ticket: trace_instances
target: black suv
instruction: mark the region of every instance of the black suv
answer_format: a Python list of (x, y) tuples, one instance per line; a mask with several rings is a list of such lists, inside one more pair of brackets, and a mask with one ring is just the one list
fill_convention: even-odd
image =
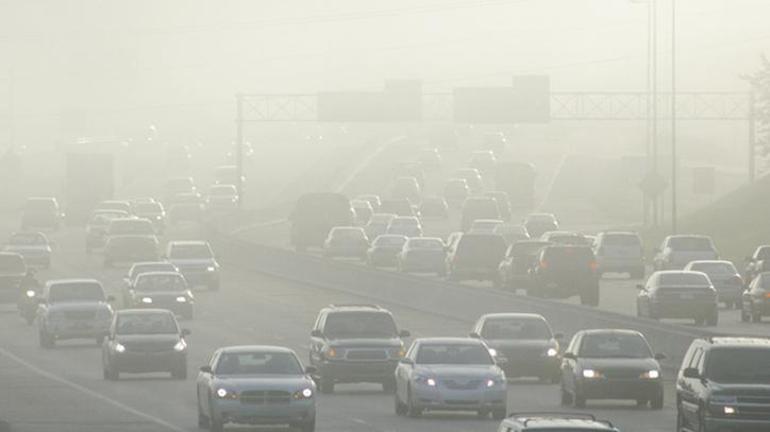
[(597, 306), (599, 302), (599, 276), (597, 271), (598, 267), (593, 251), (587, 246), (569, 245), (551, 245), (542, 249), (529, 273), (530, 281), (526, 294), (539, 297), (565, 298), (575, 296), (579, 296), (583, 305)]
[(558, 432), (568, 431), (573, 432), (619, 432), (609, 421), (603, 420), (597, 420), (593, 415), (577, 413), (562, 413), (546, 412), (544, 413), (529, 413), (513, 414), (501, 422), (497, 432), (551, 431)]
[(394, 374), (396, 366), (405, 353), (405, 348), (402, 339), (411, 335), (408, 331), (398, 329), (391, 313), (387, 310), (375, 305), (348, 305), (331, 305), (321, 310), (311, 333), (310, 354), (310, 364), (316, 368), (313, 378), (318, 383), (321, 393), (332, 393), (336, 383), (353, 383), (364, 382), (381, 383), (385, 392), (393, 392), (395, 388), (395, 378)]
[(677, 379), (677, 431), (687, 430), (708, 432), (728, 430), (745, 432), (770, 430), (770, 354), (770, 339), (758, 338), (724, 337), (712, 337), (705, 339), (697, 339), (693, 341), (684, 358)]

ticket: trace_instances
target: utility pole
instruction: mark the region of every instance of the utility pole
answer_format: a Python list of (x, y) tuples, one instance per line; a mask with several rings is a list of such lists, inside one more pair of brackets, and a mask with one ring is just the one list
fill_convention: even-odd
[(672, 234), (677, 234), (677, 111), (676, 107), (677, 95), (677, 87), (676, 32), (677, 17), (676, 0), (671, 0), (672, 26), (671, 48), (672, 52), (672, 84), (671, 107), (671, 127), (672, 131), (671, 156), (672, 169), (671, 174), (672, 178), (671, 182), (672, 192), (671, 212), (672, 224)]
[(756, 173), (756, 144), (755, 140), (756, 128), (756, 106), (755, 93), (752, 91), (749, 95), (748, 119), (749, 123), (748, 128), (748, 175), (750, 184), (754, 182)]
[(236, 97), (236, 147), (235, 151), (236, 159), (236, 185), (238, 193), (238, 207), (243, 208), (244, 195), (243, 190), (243, 156), (244, 151), (243, 132), (243, 104), (244, 98), (242, 94), (237, 94)]
[[(651, 123), (652, 135), (651, 139), (652, 155), (652, 174), (658, 175), (658, 147), (657, 143), (658, 137), (658, 114), (657, 105), (658, 101), (657, 80), (657, 0), (650, 0), (650, 31), (649, 29), (651, 44), (650, 62), (651, 72), (651, 89), (652, 93), (651, 98), (651, 112), (652, 118)], [(652, 207), (653, 215), (653, 226), (658, 226), (659, 222), (659, 203), (661, 200), (661, 195), (656, 195), (653, 199)]]

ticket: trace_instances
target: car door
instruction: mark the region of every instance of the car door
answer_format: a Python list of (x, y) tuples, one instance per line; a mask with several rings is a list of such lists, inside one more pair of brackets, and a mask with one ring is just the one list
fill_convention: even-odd
[(325, 344), (325, 337), (323, 334), (323, 330), (327, 314), (326, 312), (321, 312), (318, 317), (311, 333), (311, 336), (309, 350), (309, 360), (311, 365), (315, 367), (320, 371), (320, 366), (323, 359), (323, 351)]
[(210, 403), (210, 399), (209, 395), (212, 390), (212, 382), (214, 378), (214, 372), (216, 369), (216, 364), (219, 356), (219, 352), (215, 352), (210, 359), (208, 363), (212, 371), (211, 373), (199, 372), (197, 383), (197, 393), (200, 406), (207, 416), (211, 416), (212, 409)]
[(419, 348), (419, 344), (415, 342), (409, 348), (404, 358), (410, 360), (411, 364), (401, 361), (397, 366), (395, 374), (396, 390), (398, 397), (401, 401), (407, 401), (409, 384), (416, 359), (416, 354)]
[(683, 363), (678, 379), (678, 397), (681, 411), (685, 420), (688, 425), (694, 425), (698, 423), (699, 410), (700, 404), (698, 393), (701, 385), (700, 378), (688, 378), (684, 376), (684, 370), (691, 367), (699, 367), (703, 356), (703, 348), (700, 346), (695, 346), (691, 356), (689, 356), (689, 362)]
[(569, 392), (574, 392), (575, 388), (575, 379), (577, 372), (578, 355), (580, 343), (582, 339), (582, 333), (579, 332), (572, 338), (562, 359), (562, 363), (561, 367), (562, 373), (562, 380), (563, 388)]
[(117, 313), (113, 318), (110, 327), (108, 335), (104, 340), (102, 346), (102, 356), (103, 364), (105, 367), (111, 363), (113, 355), (115, 341), (116, 329)]

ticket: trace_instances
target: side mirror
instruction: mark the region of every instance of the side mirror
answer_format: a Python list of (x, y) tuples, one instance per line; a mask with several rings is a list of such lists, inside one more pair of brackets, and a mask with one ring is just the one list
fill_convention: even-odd
[(411, 336), (411, 333), (407, 330), (401, 330), (399, 333), (399, 337), (402, 338), (406, 338)]
[(318, 329), (315, 329), (311, 331), (311, 336), (314, 337), (323, 337), (323, 333), (322, 331)]
[(184, 338), (184, 336), (188, 336), (192, 333), (190, 329), (183, 329), (181, 330), (181, 334)]
[(201, 366), (200, 369), (201, 372), (209, 374), (213, 373), (211, 366), (207, 365), (203, 366)]
[(115, 302), (116, 300), (116, 299), (113, 295), (109, 295), (109, 297), (108, 295), (106, 299), (107, 301), (108, 302)]
[(655, 359), (660, 361), (665, 359), (668, 357), (663, 353), (656, 353), (654, 356)]
[(566, 352), (561, 356), (566, 359), (577, 360), (577, 356), (574, 353), (570, 352)]
[(564, 339), (564, 334), (562, 333), (556, 333), (553, 335), (553, 339), (560, 341)]
[(683, 376), (686, 378), (695, 378), (693, 379), (701, 378), (701, 376), (697, 368), (689, 367), (685, 368), (683, 372)]
[(317, 373), (317, 368), (314, 366), (310, 365), (305, 367), (305, 373), (308, 375), (312, 375)]
[(403, 358), (399, 360), (399, 363), (412, 366), (414, 365), (414, 361), (410, 358)]
[(482, 337), (477, 333), (475, 332), (471, 332), (469, 335), (469, 337), (476, 339), (480, 339)]

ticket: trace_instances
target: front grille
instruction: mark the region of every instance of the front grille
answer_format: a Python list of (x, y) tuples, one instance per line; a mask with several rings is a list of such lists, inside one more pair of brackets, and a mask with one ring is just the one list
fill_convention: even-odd
[(385, 350), (347, 350), (346, 355), (346, 359), (351, 360), (387, 360), (388, 356)]
[(123, 342), (122, 344), (125, 346), (126, 350), (130, 352), (141, 353), (149, 353), (169, 351), (173, 350), (174, 345), (167, 342), (159, 343), (127, 343)]
[(751, 396), (748, 395), (744, 396), (737, 396), (738, 403), (743, 404), (762, 404), (770, 406), (770, 396)]
[(447, 380), (444, 380), (443, 383), (448, 389), (457, 390), (470, 390), (478, 388), (481, 384), (481, 380), (462, 380), (451, 379)]
[(544, 347), (543, 349), (531, 350), (533, 349), (514, 349), (502, 350), (503, 356), (508, 360), (508, 364), (515, 366), (516, 363), (527, 363), (536, 361), (540, 361), (542, 351), (544, 351)]
[(96, 311), (65, 311), (64, 314), (65, 318), (73, 320), (90, 320), (94, 319), (96, 315)]
[(602, 370), (601, 372), (606, 378), (613, 379), (633, 379), (638, 378), (645, 372), (644, 370), (626, 369), (612, 369), (608, 370)]
[(264, 391), (245, 391), (241, 393), (240, 398), (242, 404), (260, 405), (281, 404), (289, 404), (291, 396), (289, 392), (276, 390), (266, 390)]
[(445, 400), (446, 405), (475, 405), (479, 403), (477, 400)]

